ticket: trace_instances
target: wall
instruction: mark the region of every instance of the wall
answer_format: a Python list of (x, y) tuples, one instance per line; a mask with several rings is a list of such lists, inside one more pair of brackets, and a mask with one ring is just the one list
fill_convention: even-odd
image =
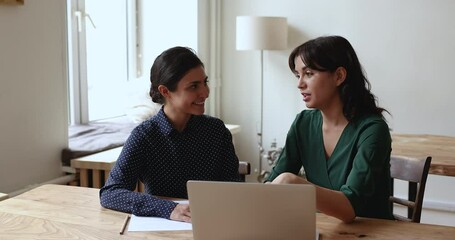
[[(235, 51), (235, 17), (241, 15), (284, 16), (288, 18), (289, 32), (288, 49), (283, 51), (264, 51), (264, 146), (268, 148), (275, 137), (279, 146), (283, 146), (287, 131), (296, 114), (305, 108), (296, 86), (297, 82), (287, 65), (287, 57), (294, 47), (310, 39), (323, 35), (341, 35), (347, 38), (355, 48), (372, 85), (372, 90), (379, 100), (379, 104), (392, 112), (392, 117), (387, 117), (393, 131), (403, 133), (422, 133), (455, 136), (455, 126), (452, 122), (455, 117), (452, 104), (455, 100), (455, 96), (452, 92), (455, 87), (452, 73), (455, 51), (455, 17), (452, 13), (455, 8), (455, 2), (448, 0), (431, 1), (427, 0), (410, 0), (396, 1), (392, 0), (376, 1), (348, 0), (343, 1), (277, 0), (224, 0), (221, 7), (222, 25), (222, 65), (221, 116), (225, 122), (242, 125), (242, 131), (237, 137), (238, 154), (240, 159), (252, 162), (253, 169), (257, 167), (258, 157), (256, 131), (260, 117), (260, 51)], [(424, 205), (453, 211), (448, 218), (444, 217), (445, 224), (455, 224), (455, 193), (453, 189), (455, 178), (430, 175), (428, 182)], [(423, 221), (434, 222), (441, 221), (436, 213), (424, 210)], [(253, 175), (249, 180), (255, 181)]]
[(33, 184), (39, 183), (61, 176), (60, 152), (67, 142), (67, 93), (66, 74), (65, 1), (57, 0), (43, 0), (41, 1), (25, 1), (25, 5), (19, 6), (10, 6), (0, 5), (0, 123), (0, 192), (11, 192)]
[(141, 21), (142, 23), (142, 38), (144, 59), (143, 60), (143, 76), (149, 80), (150, 69), (156, 57), (168, 48), (176, 46), (188, 46), (198, 51), (197, 36), (194, 32), (197, 32), (197, 14), (198, 6), (196, 0), (187, 1), (175, 0), (166, 1), (154, 0), (142, 0), (141, 3), (143, 9)]

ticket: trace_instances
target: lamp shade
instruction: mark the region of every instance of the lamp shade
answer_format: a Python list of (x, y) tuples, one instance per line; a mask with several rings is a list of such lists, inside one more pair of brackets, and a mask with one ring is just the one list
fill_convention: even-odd
[(287, 19), (284, 17), (273, 17), (251, 16), (237, 16), (236, 23), (236, 50), (279, 50), (286, 49), (287, 45), (287, 37), (288, 33), (287, 28)]

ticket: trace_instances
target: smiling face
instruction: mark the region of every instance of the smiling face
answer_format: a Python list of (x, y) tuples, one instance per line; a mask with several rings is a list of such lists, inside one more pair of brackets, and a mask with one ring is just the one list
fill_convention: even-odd
[(209, 88), (207, 84), (208, 80), (203, 66), (199, 66), (189, 70), (178, 83), (175, 91), (169, 91), (165, 86), (161, 85), (159, 88), (161, 94), (166, 98), (165, 109), (166, 114), (179, 118), (179, 119), (184, 118), (188, 119), (192, 115), (202, 115), (205, 110), (205, 101), (209, 95)]
[(334, 72), (320, 71), (309, 68), (304, 64), (300, 56), (296, 56), (294, 60), (295, 68), (294, 73), (298, 79), (298, 87), (303, 97), (303, 100), (308, 108), (314, 108), (324, 110), (334, 105), (334, 103), (339, 103), (340, 99), (338, 90), (338, 86), (344, 81), (343, 68), (339, 68)]

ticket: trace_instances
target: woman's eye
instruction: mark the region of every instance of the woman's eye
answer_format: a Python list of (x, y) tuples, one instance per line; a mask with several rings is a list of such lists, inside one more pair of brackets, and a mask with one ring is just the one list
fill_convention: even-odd
[(305, 74), (306, 76), (310, 77), (314, 74), (310, 71), (306, 71)]

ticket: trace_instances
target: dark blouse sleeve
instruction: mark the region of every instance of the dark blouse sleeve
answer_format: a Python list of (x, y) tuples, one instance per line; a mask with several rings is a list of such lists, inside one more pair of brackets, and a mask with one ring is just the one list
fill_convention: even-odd
[(119, 211), (130, 213), (139, 216), (155, 216), (169, 219), (171, 213), (177, 204), (172, 201), (160, 199), (151, 195), (146, 193), (134, 192), (136, 186), (142, 169), (141, 164), (146, 156), (146, 140), (141, 132), (135, 129), (127, 140), (117, 161), (110, 173), (109, 177), (105, 185), (100, 189), (100, 202), (103, 207)]
[(220, 176), (220, 181), (231, 181), (238, 182), (240, 181), (239, 168), (239, 161), (235, 151), (235, 148), (233, 143), (232, 136), (231, 132), (226, 127), (224, 123), (219, 119), (220, 123), (217, 131), (221, 131), (222, 135), (221, 139), (224, 150), (220, 158), (225, 160), (222, 161), (223, 166), (220, 167), (221, 171)]
[(351, 170), (348, 176), (346, 183), (339, 189), (347, 196), (357, 215), (367, 204), (367, 200), (372, 198), (380, 191), (377, 187), (386, 184), (388, 170), (390, 168), (389, 163), (391, 148), (391, 138), (387, 123), (380, 121), (371, 122), (359, 136), (357, 145), (358, 149), (353, 161)]

